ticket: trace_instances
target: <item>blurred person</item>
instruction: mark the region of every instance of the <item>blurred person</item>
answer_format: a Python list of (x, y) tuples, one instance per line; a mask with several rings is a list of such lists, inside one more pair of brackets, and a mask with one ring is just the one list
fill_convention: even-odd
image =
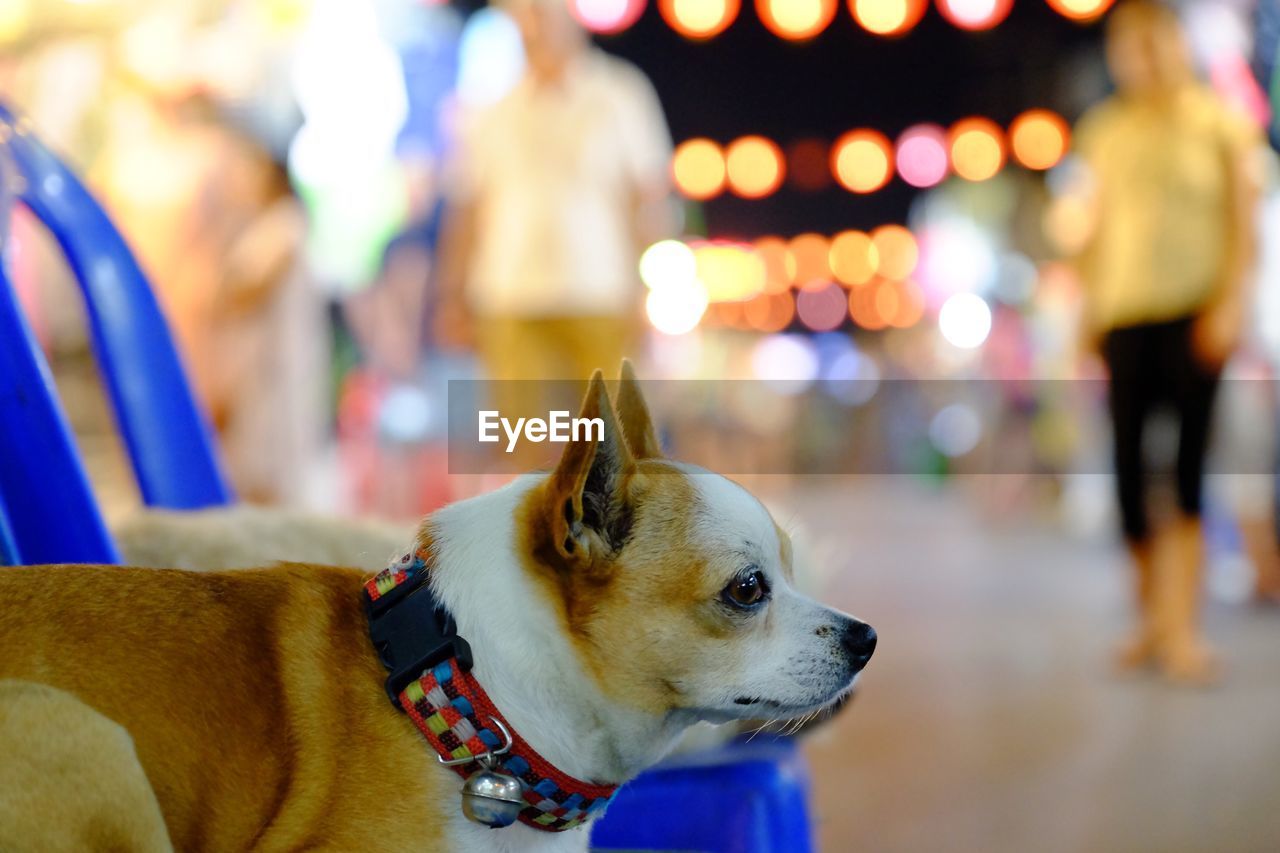
[(226, 155), (207, 190), (204, 255), (211, 261), (213, 278), (207, 346), (203, 354), (207, 370), (205, 392), (221, 442), (222, 454), (233, 486), (241, 499), (262, 504), (302, 504), (307, 480), (322, 451), (328, 428), (328, 380), (329, 334), (325, 303), (303, 259), (306, 218), (282, 163), (248, 134), (229, 127)]
[[(594, 47), (563, 0), (502, 0), (499, 4), (518, 24), (527, 60), (524, 77), (506, 97), (475, 115), (461, 135), (459, 156), (448, 197), (441, 256), (441, 303), (435, 322), (441, 343), (475, 344), (489, 380), (586, 379), (598, 366), (610, 370), (629, 352), (640, 331), (638, 259), (643, 247), (670, 234), (673, 225), (668, 171), (672, 147), (662, 110), (650, 83), (637, 68)], [(497, 390), (499, 410), (533, 410), (541, 401), (536, 390), (505, 381)]]
[[(1184, 34), (1173, 10), (1153, 0), (1127, 0), (1107, 19), (1106, 56), (1117, 92), (1084, 116), (1077, 130), (1077, 148), (1090, 173), (1095, 228), (1080, 260), (1085, 287), (1085, 328), (1108, 366), (1118, 494), (1125, 538), (1136, 569), (1138, 630), (1119, 650), (1118, 663), (1124, 669), (1155, 663), (1172, 680), (1204, 684), (1217, 674), (1217, 660), (1201, 635), (1199, 616), (1205, 539), (1200, 521), (1204, 464), (1215, 393), (1221, 371), (1241, 337), (1248, 298), (1246, 282), (1253, 257), (1255, 183), (1250, 167), (1257, 131), (1195, 79)], [(1171, 403), (1181, 424), (1176, 469), (1178, 512), (1176, 518), (1153, 526), (1147, 512), (1142, 432), (1151, 412), (1162, 403)]]

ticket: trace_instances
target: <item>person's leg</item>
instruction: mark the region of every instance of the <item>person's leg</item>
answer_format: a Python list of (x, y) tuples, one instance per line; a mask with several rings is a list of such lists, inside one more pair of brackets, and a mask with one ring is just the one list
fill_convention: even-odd
[[(497, 317), (481, 319), (477, 325), (477, 344), (486, 373), (488, 402), (499, 415), (515, 424), (518, 418), (547, 417), (543, 391), (549, 380), (557, 378), (562, 370), (561, 346), (551, 321), (538, 318)], [(545, 462), (545, 446), (520, 440), (512, 453), (495, 453), (496, 462), (493, 471), (509, 475), (540, 466)]]
[(1167, 547), (1162, 568), (1160, 612), (1163, 623), (1162, 668), (1170, 678), (1183, 682), (1202, 683), (1212, 680), (1218, 674), (1216, 658), (1203, 638), (1200, 622), (1205, 544), (1201, 520), (1204, 469), (1219, 374), (1196, 363), (1190, 351), (1189, 330), (1175, 326), (1168, 362), (1175, 371), (1174, 395), (1180, 426), (1177, 471), (1179, 515), (1167, 532)]
[(1123, 533), (1134, 569), (1134, 598), (1137, 614), (1137, 624), (1132, 635), (1121, 643), (1116, 652), (1116, 665), (1125, 670), (1141, 667), (1155, 660), (1159, 642), (1155, 605), (1155, 550), (1149, 527), (1145, 502), (1145, 477), (1142, 441), (1145, 423), (1150, 407), (1150, 383), (1144, 375), (1143, 367), (1148, 361), (1145, 345), (1146, 331), (1143, 327), (1111, 331), (1104, 343), (1103, 352), (1110, 374), (1109, 405), (1113, 429), (1113, 457), (1117, 494)]
[(612, 378), (616, 375), (623, 357), (635, 355), (631, 350), (631, 343), (635, 336), (634, 324), (627, 318), (608, 316), (576, 318), (565, 321), (569, 355), (575, 377), (585, 381), (595, 369), (603, 370), (606, 377)]

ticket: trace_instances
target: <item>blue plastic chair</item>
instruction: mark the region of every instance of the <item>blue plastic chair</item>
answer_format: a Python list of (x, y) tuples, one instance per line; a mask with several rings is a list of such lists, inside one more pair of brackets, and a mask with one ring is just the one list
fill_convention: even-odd
[(602, 850), (702, 851), (706, 853), (810, 853), (813, 849), (808, 809), (809, 780), (806, 763), (793, 740), (782, 738), (738, 742), (699, 754), (683, 756), (655, 767), (623, 787), (593, 829), (592, 848)]
[[(118, 554), (104, 524), (73, 442), (70, 430), (54, 395), (54, 388), (42, 354), (22, 314), (7, 274), (7, 255), (0, 264), (0, 497), (7, 534), (6, 559), (9, 564), (64, 562), (119, 562)], [(7, 216), (0, 226), (7, 233)]]
[(145, 504), (172, 509), (189, 509), (230, 503), (233, 497), (215, 457), (210, 431), (196, 404), (165, 321), (148, 282), (118, 231), (74, 174), (34, 137), (27, 123), (0, 104), (0, 139), (22, 180), (16, 193), (52, 233), (66, 256), (85, 297), (94, 349)]
[(0, 494), (0, 566), (16, 565), (19, 561), (16, 544), (2, 494)]

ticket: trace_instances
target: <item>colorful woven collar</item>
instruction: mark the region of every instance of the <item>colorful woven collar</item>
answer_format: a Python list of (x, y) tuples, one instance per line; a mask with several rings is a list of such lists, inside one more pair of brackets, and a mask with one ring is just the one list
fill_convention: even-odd
[[(363, 586), (372, 639), (382, 661), (390, 672), (386, 687), (393, 702), (410, 717), (444, 762), (488, 755), (505, 772), (521, 780), (525, 804), (517, 818), (526, 825), (548, 831), (570, 830), (602, 814), (618, 786), (590, 784), (566, 775), (540, 756), (507, 722), (472, 675), (470, 649), (465, 640), (458, 636), (452, 618), (431, 594), (427, 582), (427, 554), (421, 549), (398, 559)], [(477, 759), (451, 765), (464, 779), (481, 766)], [(505, 753), (496, 754), (506, 742), (509, 733), (510, 747)]]

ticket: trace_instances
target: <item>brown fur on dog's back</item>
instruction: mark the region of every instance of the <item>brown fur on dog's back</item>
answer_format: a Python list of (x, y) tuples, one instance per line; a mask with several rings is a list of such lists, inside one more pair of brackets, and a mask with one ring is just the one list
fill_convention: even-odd
[(161, 853), (172, 850), (161, 812), (127, 731), (67, 693), (48, 686), (13, 680), (0, 680), (0, 809), (0, 850), (51, 853), (76, 853), (87, 850), (126, 853)]
[(380, 686), (385, 675), (370, 646), (360, 596), (361, 575), (353, 570), (287, 564), (273, 569), (213, 573), (79, 566), (0, 569), (0, 677), (36, 682), (68, 691), (129, 733), (162, 809), (174, 847), (181, 850), (290, 849), (313, 845), (344, 849), (421, 849), (440, 837), (440, 776), (432, 768), (434, 757), (408, 719), (393, 708)]

